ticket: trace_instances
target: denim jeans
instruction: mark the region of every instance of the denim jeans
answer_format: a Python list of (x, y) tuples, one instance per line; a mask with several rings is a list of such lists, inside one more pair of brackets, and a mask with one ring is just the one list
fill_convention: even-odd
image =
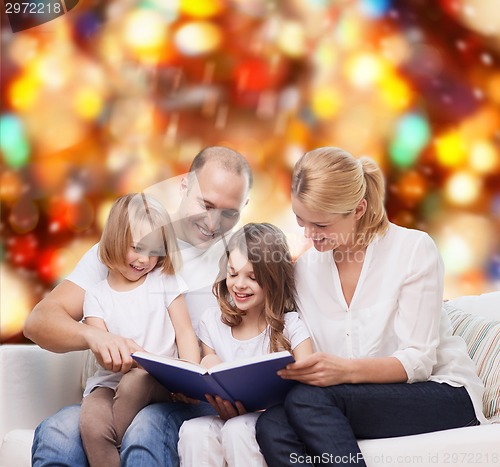
[[(199, 404), (185, 404), (180, 402), (170, 403), (151, 404), (139, 412), (127, 430), (123, 439), (120, 456), (122, 466), (137, 467), (152, 467), (156, 466), (169, 467), (177, 467), (179, 461), (177, 452), (178, 432), (180, 427), (184, 421), (195, 417), (216, 414), (213, 409), (206, 401)], [(88, 467), (79, 432), (80, 405), (73, 405), (62, 409), (54, 415), (44, 420), (36, 429), (32, 450), (32, 467)]]
[(325, 387), (320, 387), (298, 384), (288, 394), (284, 404), (269, 409), (259, 417), (256, 428), (256, 437), (268, 465), (275, 467), (294, 465), (351, 465), (366, 466), (356, 439), (371, 439), (404, 436), (461, 427), (478, 424), (472, 403), (465, 388), (432, 382), (423, 382), (410, 384), (348, 384)]

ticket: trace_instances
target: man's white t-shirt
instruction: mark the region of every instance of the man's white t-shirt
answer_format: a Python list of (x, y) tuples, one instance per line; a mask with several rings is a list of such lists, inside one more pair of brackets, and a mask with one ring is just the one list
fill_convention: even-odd
[[(184, 292), (186, 288), (183, 280), (174, 275), (164, 275), (159, 268), (148, 273), (144, 282), (134, 289), (126, 291), (117, 291), (110, 287), (106, 278), (86, 291), (83, 308), (84, 317), (95, 317), (103, 319), (109, 332), (118, 335), (132, 339), (147, 351), (157, 354), (174, 357), (178, 357), (173, 325), (169, 316), (168, 308), (175, 299)], [(87, 380), (84, 396), (90, 393), (95, 386), (102, 386), (115, 389), (123, 374), (106, 370), (98, 365), (98, 371)]]
[(408, 383), (423, 381), (434, 381), (466, 388), (472, 400), (478, 421), (486, 422), (482, 412), (482, 395), (484, 388), (467, 353), (465, 342), (459, 337), (452, 335), (450, 322), (442, 308), (443, 288), (443, 265), (435, 244), (426, 233), (390, 224), (387, 233), (368, 244), (361, 273), (351, 303), (347, 305), (332, 252), (319, 252), (312, 248), (298, 259), (295, 270), (299, 311), (311, 334), (315, 350), (347, 358), (387, 357), (392, 356), (400, 360), (408, 376)]
[[(185, 298), (187, 306), (195, 332), (198, 334), (198, 325), (200, 317), (207, 308), (218, 305), (216, 299), (212, 292), (212, 287), (219, 270), (219, 261), (224, 252), (223, 242), (219, 241), (206, 250), (196, 248), (185, 242), (178, 240), (179, 247), (183, 262), (182, 268), (177, 274), (186, 284)], [(98, 243), (86, 253), (66, 279), (74, 283), (86, 291), (99, 282), (107, 278), (108, 268), (98, 259)]]
[[(215, 351), (218, 357), (223, 361), (232, 361), (260, 355), (265, 355), (270, 353), (270, 342), (269, 333), (267, 328), (260, 334), (250, 339), (240, 340), (233, 337), (232, 332), (232, 328), (221, 321), (221, 312), (219, 307), (213, 307), (205, 311), (200, 320), (199, 333), (200, 340)], [(285, 325), (283, 334), (289, 340), (292, 350), (310, 336), (305, 325), (300, 319), (297, 312), (289, 312), (285, 314)]]

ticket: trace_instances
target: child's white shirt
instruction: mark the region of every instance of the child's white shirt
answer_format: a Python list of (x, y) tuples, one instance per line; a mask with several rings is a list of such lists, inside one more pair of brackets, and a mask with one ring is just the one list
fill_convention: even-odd
[[(218, 241), (208, 249), (200, 249), (180, 240), (177, 240), (183, 262), (181, 270), (176, 273), (183, 279), (188, 288), (185, 293), (185, 299), (194, 330), (198, 335), (198, 324), (201, 314), (209, 307), (216, 306), (217, 302), (212, 292), (212, 286), (217, 276), (219, 269), (219, 261), (224, 252), (224, 246), (222, 241)], [(98, 244), (96, 244), (84, 255), (66, 279), (74, 283), (83, 289), (88, 290), (98, 282), (103, 280), (107, 277), (108, 269), (98, 258)]]
[[(175, 341), (175, 332), (169, 315), (168, 308), (175, 299), (187, 289), (182, 278), (175, 275), (166, 275), (161, 273), (160, 269), (155, 269), (148, 274), (144, 282), (134, 289), (127, 291), (117, 291), (111, 288), (106, 278), (86, 291), (83, 305), (84, 317), (95, 317), (103, 319), (107, 328), (110, 333), (133, 339), (139, 345), (149, 352), (168, 356), (177, 357), (177, 349)], [(115, 389), (123, 374), (109, 371), (99, 367), (96, 373), (88, 379), (84, 393), (85, 397), (95, 386), (102, 386)]]
[[(270, 353), (269, 349), (270, 345), (269, 331), (267, 327), (261, 334), (250, 339), (242, 340), (233, 337), (232, 328), (221, 321), (221, 312), (219, 307), (213, 307), (206, 310), (203, 314), (200, 320), (199, 333), (199, 337), (201, 341), (214, 350), (218, 357), (223, 361), (232, 361), (254, 356), (263, 355)], [(292, 350), (310, 336), (305, 325), (300, 319), (297, 312), (289, 312), (285, 314), (285, 325), (283, 334), (289, 340)]]

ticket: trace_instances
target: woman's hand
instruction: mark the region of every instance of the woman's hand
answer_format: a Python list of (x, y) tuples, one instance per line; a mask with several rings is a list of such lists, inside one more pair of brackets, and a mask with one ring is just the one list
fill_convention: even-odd
[(297, 362), (287, 365), (286, 369), (279, 371), (277, 374), (285, 379), (291, 379), (311, 385), (322, 387), (350, 382), (350, 373), (352, 360), (347, 359), (319, 352), (317, 352), (304, 358)]
[(229, 400), (223, 400), (220, 396), (215, 396), (215, 398), (210, 395), (206, 394), (205, 396), (207, 400), (217, 412), (221, 419), (226, 420), (237, 416), (242, 415), (247, 413), (243, 405), (238, 401), (236, 401), (234, 406)]

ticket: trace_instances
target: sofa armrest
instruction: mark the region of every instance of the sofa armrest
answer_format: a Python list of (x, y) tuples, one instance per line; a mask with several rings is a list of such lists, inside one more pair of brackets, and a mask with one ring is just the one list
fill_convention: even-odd
[(64, 406), (80, 402), (82, 397), (81, 376), (86, 353), (82, 351), (58, 354), (47, 351), (35, 345), (1, 345), (0, 353), (0, 446), (6, 433), (15, 429), (33, 429), (45, 418), (56, 412)]

